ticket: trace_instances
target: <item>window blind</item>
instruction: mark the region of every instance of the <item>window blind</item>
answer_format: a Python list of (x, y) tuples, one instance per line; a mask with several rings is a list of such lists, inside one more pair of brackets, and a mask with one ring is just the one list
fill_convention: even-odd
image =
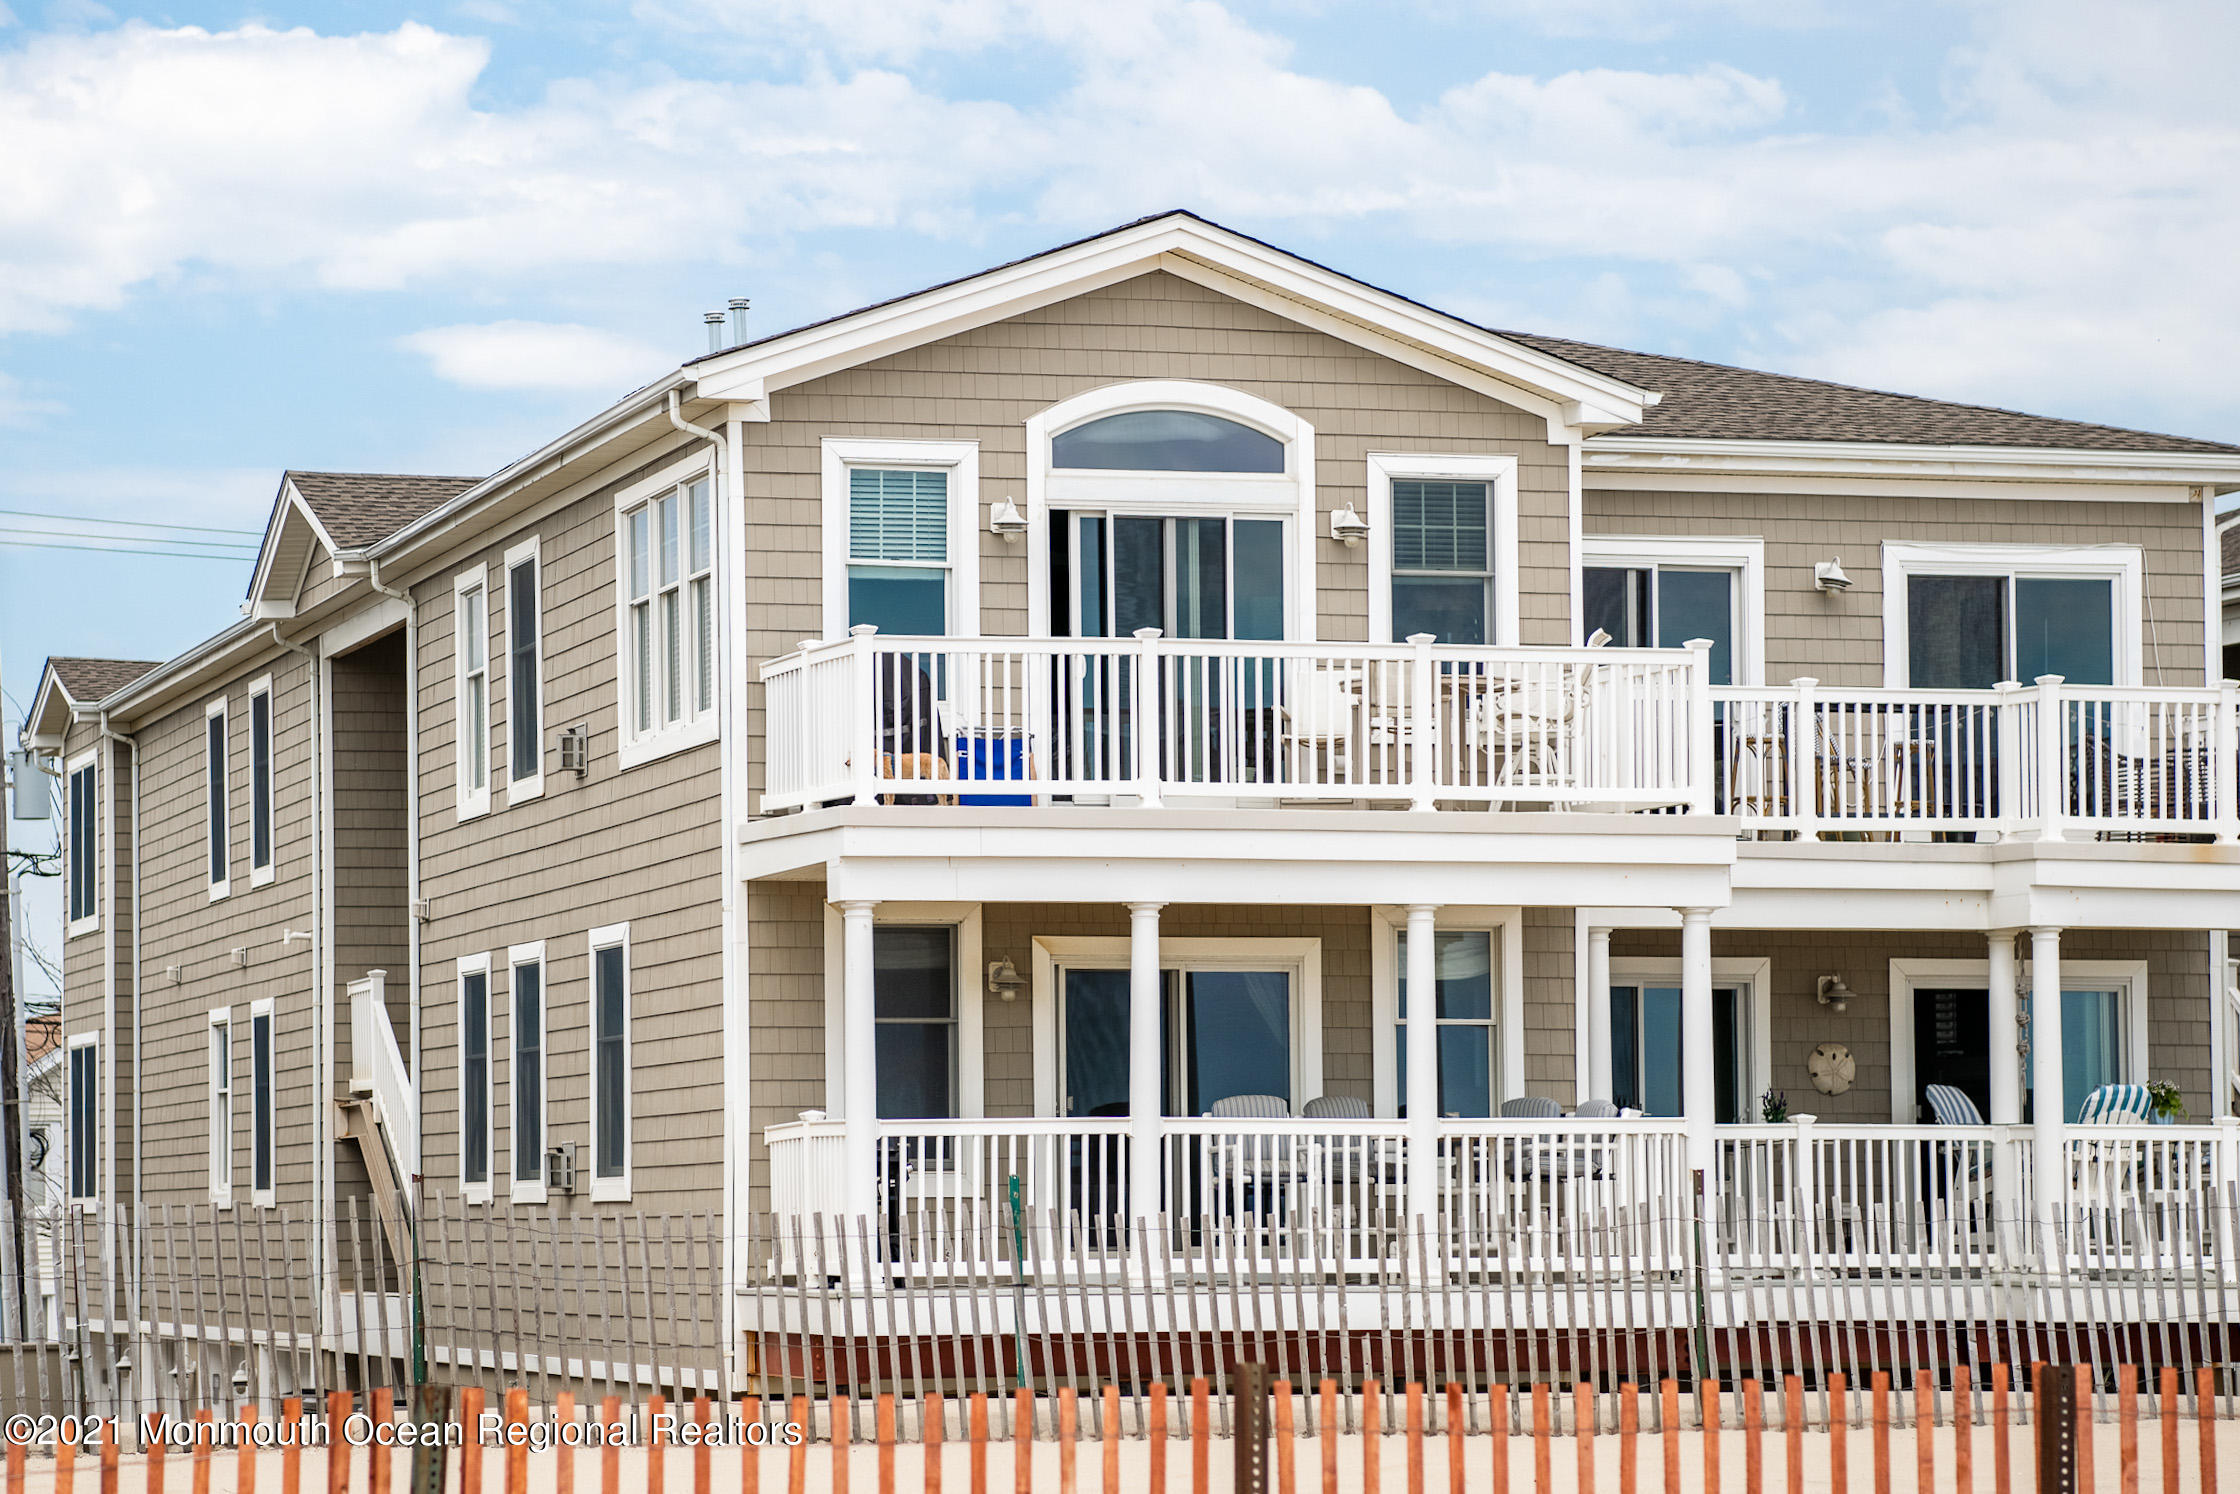
[(850, 556), (851, 560), (945, 562), (947, 558), (947, 471), (935, 469), (855, 469), (850, 472)]
[(1410, 480), (1393, 482), (1394, 569), (1482, 572), (1488, 569), (1487, 485), (1483, 483)]

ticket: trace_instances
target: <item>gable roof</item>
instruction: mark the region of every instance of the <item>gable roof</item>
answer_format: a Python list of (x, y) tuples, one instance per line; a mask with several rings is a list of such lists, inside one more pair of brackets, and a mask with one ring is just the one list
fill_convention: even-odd
[(428, 513), (482, 480), (476, 477), (400, 474), (374, 474), (289, 470), (283, 479), (302, 499), (335, 548), (352, 551), (372, 545)]
[(104, 698), (159, 667), (160, 661), (125, 660), (81, 657), (56, 657), (48, 659), (48, 665), (73, 703), (89, 704)]
[(1664, 393), (1663, 400), (1647, 409), (1640, 425), (1622, 434), (1628, 438), (1866, 442), (2229, 455), (2240, 454), (2240, 446), (1869, 389), (1670, 356), (1617, 349), (1536, 334), (1508, 332), (1503, 335), (1556, 356)]

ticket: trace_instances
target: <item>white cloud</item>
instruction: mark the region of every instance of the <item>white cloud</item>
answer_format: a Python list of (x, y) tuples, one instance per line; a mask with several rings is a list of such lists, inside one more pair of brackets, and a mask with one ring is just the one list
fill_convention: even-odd
[(22, 383), (18, 378), (0, 371), (0, 427), (28, 427), (41, 423), (48, 417), (65, 413), (66, 407), (59, 402), (33, 396), (25, 391)]
[(585, 325), (510, 320), (481, 324), (463, 324), (426, 329), (399, 338), (400, 345), (427, 358), (436, 375), (469, 388), (605, 392), (616, 396), (642, 383), (677, 361), (661, 348), (635, 339)]

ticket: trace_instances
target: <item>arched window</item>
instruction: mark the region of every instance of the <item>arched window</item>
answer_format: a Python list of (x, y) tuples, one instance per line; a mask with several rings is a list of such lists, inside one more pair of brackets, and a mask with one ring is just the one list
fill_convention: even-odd
[(1052, 439), (1052, 467), (1068, 469), (1282, 474), (1285, 470), (1284, 442), (1246, 425), (1215, 415), (1189, 410), (1132, 410), (1099, 418), (1060, 433)]

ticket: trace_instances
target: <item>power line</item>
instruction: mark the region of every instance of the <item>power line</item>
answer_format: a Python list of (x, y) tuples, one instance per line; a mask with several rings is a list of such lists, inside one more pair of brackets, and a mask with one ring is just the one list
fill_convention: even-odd
[(235, 535), (261, 539), (265, 531), (257, 530), (166, 524), (144, 521), (115, 520), (84, 515), (49, 513), (0, 509), (0, 516), (56, 520), (71, 523), (87, 523), (123, 527), (175, 530), (189, 532)]
[(110, 535), (76, 529), (47, 529), (0, 526), (0, 536), (40, 536), (97, 540), (107, 542), (167, 545), (199, 550), (224, 550), (229, 552), (253, 554), (258, 547), (244, 545), (237, 541), (225, 540), (198, 540), (152, 535)]
[(255, 560), (255, 552), (230, 553), (207, 551), (186, 551), (95, 545), (82, 545), (42, 540), (16, 540), (0, 537), (0, 546), (72, 550), (124, 555), (221, 560), (245, 563)]

